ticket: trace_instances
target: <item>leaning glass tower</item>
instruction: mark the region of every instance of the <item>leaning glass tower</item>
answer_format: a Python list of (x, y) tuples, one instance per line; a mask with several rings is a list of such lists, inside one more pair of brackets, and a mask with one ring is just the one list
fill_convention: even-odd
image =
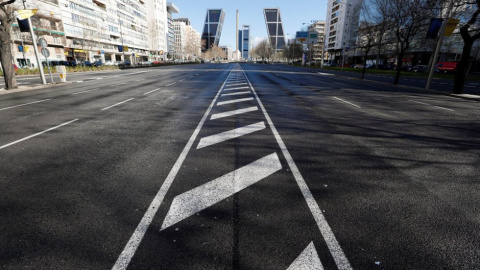
[(276, 50), (283, 50), (285, 45), (285, 37), (282, 23), (280, 13), (280, 9), (276, 8), (265, 8), (264, 11), (265, 20), (270, 43)]
[(202, 35), (201, 42), (201, 46), (202, 52), (204, 52), (211, 48), (214, 45), (218, 46), (221, 34), (224, 21), (225, 13), (223, 9), (208, 9), (206, 16), (204, 29)]

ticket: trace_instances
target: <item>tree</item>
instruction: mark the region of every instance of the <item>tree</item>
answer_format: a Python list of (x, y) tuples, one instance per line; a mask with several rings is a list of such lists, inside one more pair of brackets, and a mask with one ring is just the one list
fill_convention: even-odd
[(473, 45), (476, 40), (480, 38), (480, 29), (475, 27), (476, 20), (480, 13), (480, 0), (473, 0), (469, 1), (463, 1), (466, 9), (467, 4), (476, 5), (476, 9), (471, 16), (467, 23), (466, 23), (460, 27), (460, 33), (462, 38), (464, 42), (461, 59), (457, 66), (456, 74), (454, 81), (454, 87), (453, 94), (461, 94), (463, 91), (465, 81), (467, 73), (468, 66)]
[(211, 53), (212, 57), (215, 61), (219, 61), (221, 58), (222, 60), (227, 57), (226, 54), (226, 52), (221, 48), (214, 44), (211, 48)]
[(292, 61), (293, 61), (298, 58), (300, 58), (302, 57), (303, 47), (302, 49), (302, 44), (297, 44), (293, 43), (295, 44), (290, 44), (285, 46), (283, 52), (283, 56), (288, 59), (292, 59)]
[(12, 41), (11, 37), (12, 29), (12, 25), (16, 20), (14, 13), (14, 8), (11, 4), (16, 0), (11, 0), (7, 2), (0, 3), (0, 62), (2, 66), (3, 70), (5, 85), (6, 90), (18, 88), (16, 79), (15, 74), (15, 70), (13, 65), (12, 46)]
[(270, 58), (274, 52), (274, 50), (270, 45), (266, 39), (264, 39), (255, 47), (255, 51), (256, 55), (262, 59), (262, 62), (265, 62), (265, 60)]
[(358, 44), (358, 48), (364, 48), (364, 60), (361, 79), (364, 79), (365, 74), (366, 70), (366, 66), (368, 55), (372, 47), (376, 46), (378, 33), (380, 27), (379, 23), (374, 18), (372, 10), (372, 5), (365, 0), (362, 4), (360, 15), (360, 20), (358, 32), (359, 34), (359, 38), (357, 42)]
[(436, 0), (388, 0), (389, 11), (392, 24), (391, 28), (395, 34), (397, 45), (397, 64), (396, 75), (393, 83), (398, 85), (404, 55), (411, 49), (413, 41), (420, 39), (420, 36), (425, 34), (429, 24), (430, 18), (434, 16), (433, 12), (435, 9), (437, 2)]

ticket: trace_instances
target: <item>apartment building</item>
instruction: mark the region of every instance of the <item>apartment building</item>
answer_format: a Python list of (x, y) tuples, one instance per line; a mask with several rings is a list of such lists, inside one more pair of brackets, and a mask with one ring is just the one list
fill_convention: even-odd
[(174, 20), (173, 22), (174, 36), (174, 49), (172, 54), (174, 60), (179, 60), (184, 61), (186, 57), (186, 23), (183, 21), (178, 21)]
[(167, 46), (168, 23), (167, 18), (167, 2), (164, 0), (150, 0), (146, 1), (147, 15), (148, 28), (149, 42), (149, 61), (155, 62), (156, 61), (161, 61), (165, 60), (168, 47)]
[(317, 61), (321, 61), (322, 57), (322, 53), (324, 52), (325, 34), (325, 29), (326, 21), (322, 20), (318, 20), (313, 23), (308, 27), (308, 31), (311, 32), (315, 32), (318, 34), (318, 38), (317, 42), (312, 45), (310, 45), (310, 49), (312, 50), (312, 54), (311, 56), (312, 60)]

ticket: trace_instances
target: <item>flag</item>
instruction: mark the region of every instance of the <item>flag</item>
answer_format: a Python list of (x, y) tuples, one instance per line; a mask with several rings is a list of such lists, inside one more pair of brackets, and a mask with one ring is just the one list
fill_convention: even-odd
[(443, 22), (443, 19), (441, 18), (432, 18), (431, 21), (430, 25), (427, 31), (426, 38), (429, 39), (436, 39), (436, 38), (441, 27)]
[(23, 20), (28, 18), (32, 16), (37, 13), (38, 9), (27, 9), (25, 10), (19, 10), (15, 11), (15, 16), (16, 16), (18, 20)]
[(17, 18), (17, 20), (20, 30), (20, 32), (28, 32), (30, 31), (29, 22), (28, 24), (28, 19), (25, 19), (21, 20)]
[(445, 29), (444, 36), (449, 37), (452, 35), (457, 26), (460, 21), (461, 20), (455, 19), (448, 19), (447, 25), (446, 25)]

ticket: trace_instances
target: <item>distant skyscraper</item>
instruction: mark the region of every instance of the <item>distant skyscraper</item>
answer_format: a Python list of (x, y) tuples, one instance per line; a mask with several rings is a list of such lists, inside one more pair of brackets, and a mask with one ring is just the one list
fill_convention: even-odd
[(283, 50), (285, 43), (285, 38), (280, 13), (280, 9), (276, 8), (265, 8), (264, 11), (265, 20), (270, 43), (272, 46), (278, 50)]
[(218, 46), (221, 35), (225, 14), (224, 9), (208, 9), (206, 16), (204, 29), (202, 34), (201, 43), (202, 52), (204, 52), (211, 48), (214, 45)]
[(245, 60), (249, 59), (250, 41), (250, 26), (248, 25), (243, 25), (242, 29), (240, 31), (239, 29), (238, 38), (239, 43), (238, 46), (241, 57)]

